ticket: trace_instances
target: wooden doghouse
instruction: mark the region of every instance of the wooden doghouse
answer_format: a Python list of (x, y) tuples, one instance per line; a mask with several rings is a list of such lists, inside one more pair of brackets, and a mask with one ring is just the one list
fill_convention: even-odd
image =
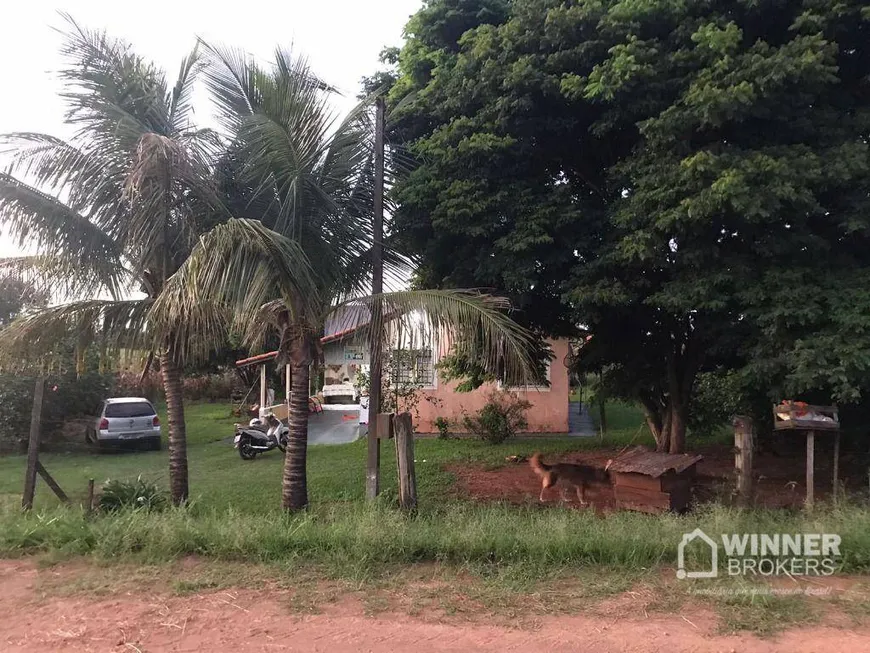
[(694, 480), (697, 464), (703, 457), (699, 455), (658, 453), (636, 448), (620, 456), (611, 462), (608, 468), (611, 478), (617, 508), (621, 508), (655, 514), (671, 511), (684, 512), (689, 508), (692, 484)]

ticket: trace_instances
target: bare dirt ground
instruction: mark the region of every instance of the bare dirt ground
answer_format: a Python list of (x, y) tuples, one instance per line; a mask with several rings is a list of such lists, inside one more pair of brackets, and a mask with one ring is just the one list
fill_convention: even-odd
[(94, 572), (74, 563), (42, 569), (30, 560), (0, 561), (0, 651), (7, 653), (82, 652), (229, 651), (236, 653), (284, 651), (327, 652), (481, 651), (564, 652), (724, 653), (870, 651), (870, 630), (827, 617), (811, 627), (791, 629), (766, 640), (750, 634), (719, 635), (716, 616), (703, 608), (683, 606), (679, 615), (647, 614), (632, 591), (608, 600), (585, 612), (569, 615), (533, 617), (513, 624), (481, 615), (476, 618), (428, 614), (412, 616), (402, 611), (380, 611), (375, 617), (356, 593), (336, 594), (318, 613), (300, 612), (291, 601), (293, 590), (274, 587), (236, 589), (229, 587), (179, 594), (147, 580), (127, 579), (126, 584), (104, 594), (75, 584), (77, 576)]
[[(506, 501), (512, 503), (537, 502), (541, 486), (541, 480), (533, 474), (524, 456), (515, 461), (506, 460), (504, 465), (495, 467), (478, 464), (453, 464), (446, 468), (457, 477), (457, 491), (461, 496), (483, 501)], [(800, 455), (787, 451), (781, 454), (764, 452), (756, 456), (755, 469), (757, 476), (756, 505), (772, 508), (801, 508), (805, 497), (805, 459)], [(734, 455), (730, 448), (722, 446), (710, 446), (697, 451), (705, 457), (698, 465), (694, 497), (699, 500), (722, 499), (733, 484)], [(546, 456), (544, 462), (572, 462), (604, 468), (609, 460), (619, 455), (619, 450), (603, 449)], [(817, 500), (825, 500), (830, 497), (831, 462), (827, 451), (817, 453), (815, 495)], [(596, 483), (587, 490), (587, 499), (598, 513), (613, 511), (613, 494), (611, 486)], [(851, 457), (842, 456), (840, 478), (850, 491), (862, 488), (865, 481), (865, 467), (851, 464)], [(562, 501), (560, 489), (548, 489), (544, 495), (544, 504), (554, 504)], [(580, 507), (569, 491), (566, 496), (568, 506)]]

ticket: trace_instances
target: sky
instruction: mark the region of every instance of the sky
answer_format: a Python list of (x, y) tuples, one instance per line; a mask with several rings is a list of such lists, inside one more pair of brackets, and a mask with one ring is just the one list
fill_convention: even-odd
[[(53, 73), (62, 65), (58, 50), (62, 39), (56, 30), (66, 25), (59, 12), (67, 13), (84, 26), (106, 30), (113, 36), (127, 40), (141, 56), (147, 57), (166, 70), (173, 81), (182, 57), (190, 51), (198, 36), (207, 41), (240, 48), (267, 61), (277, 44), (307, 57), (312, 70), (345, 94), (345, 99), (336, 101), (339, 110), (353, 106), (361, 77), (377, 70), (380, 50), (386, 46), (401, 45), (403, 28), (409, 17), (420, 8), (423, 0), (246, 0), (222, 3), (211, 0), (149, 0), (143, 4), (116, 0), (5, 0), (0, 14), (0, 76), (5, 94), (0, 109), (0, 132), (37, 131), (64, 137), (70, 135), (63, 123), (63, 107), (58, 96), (59, 85)], [(19, 250), (6, 237), (0, 236), (0, 256), (14, 255)], [(199, 101), (195, 109), (202, 122), (208, 122), (208, 101)]]

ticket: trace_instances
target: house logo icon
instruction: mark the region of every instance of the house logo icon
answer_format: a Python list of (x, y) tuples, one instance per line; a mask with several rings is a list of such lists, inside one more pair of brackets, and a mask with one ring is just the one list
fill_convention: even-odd
[[(689, 533), (684, 533), (678, 547), (678, 562), (676, 575), (678, 579), (695, 578), (716, 578), (718, 574), (718, 546), (716, 542), (699, 528)], [(686, 571), (685, 566), (685, 549), (687, 545), (696, 540), (699, 539), (709, 546), (711, 553), (711, 564), (710, 568), (702, 571)]]

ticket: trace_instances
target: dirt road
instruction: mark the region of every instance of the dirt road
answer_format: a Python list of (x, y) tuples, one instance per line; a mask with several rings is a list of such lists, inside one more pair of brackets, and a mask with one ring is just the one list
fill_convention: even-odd
[(37, 580), (42, 572), (31, 561), (0, 561), (0, 650), (6, 653), (85, 652), (141, 653), (195, 651), (243, 653), (287, 651), (333, 653), (431, 651), (523, 652), (544, 651), (551, 653), (586, 651), (590, 652), (743, 653), (770, 652), (809, 653), (837, 651), (870, 652), (870, 631), (831, 624), (793, 630), (765, 640), (749, 634), (719, 635), (714, 614), (685, 607), (682, 616), (606, 615), (547, 616), (524, 622), (521, 628), (479, 620), (423, 619), (388, 613), (375, 617), (367, 616), (359, 600), (348, 595), (324, 606), (321, 614), (293, 614), (285, 592), (271, 589), (212, 590), (180, 596), (167, 592), (150, 592), (131, 587), (104, 597), (79, 592), (43, 593)]

